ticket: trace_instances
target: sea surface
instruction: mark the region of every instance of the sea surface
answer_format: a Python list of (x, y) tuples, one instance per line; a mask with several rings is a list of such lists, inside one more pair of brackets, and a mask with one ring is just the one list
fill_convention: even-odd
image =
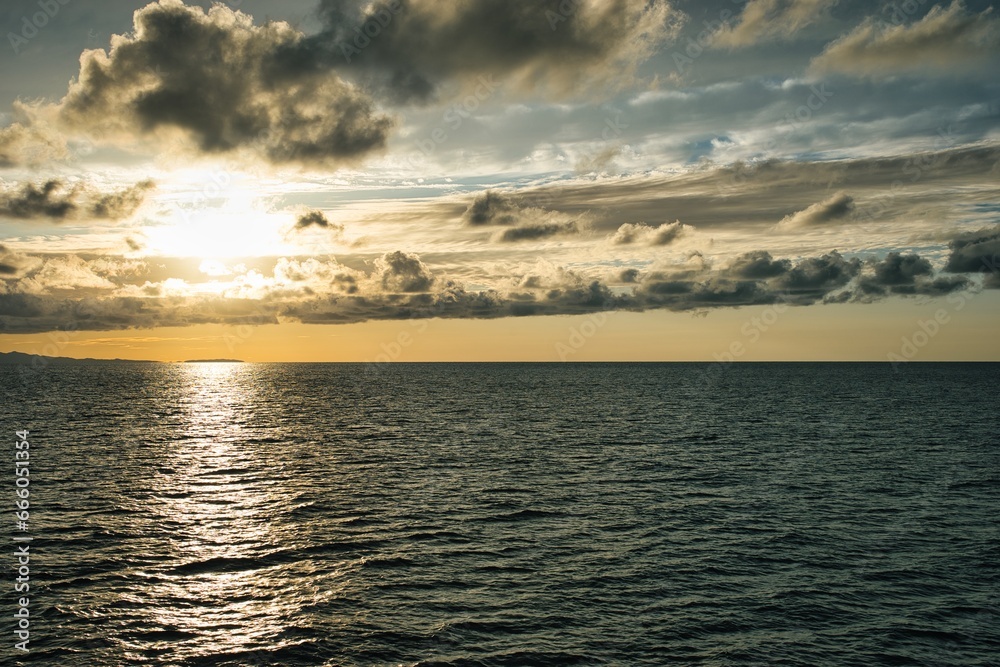
[[(65, 666), (410, 665), (426, 666), (676, 665), (1000, 665), (1000, 364), (821, 364), (398, 364), (110, 364), (0, 370), (0, 428), (4, 429), (8, 545), (2, 552), (0, 663)], [(30, 652), (16, 650), (15, 537), (30, 537)], [(24, 531), (15, 527), (14, 444), (18, 429), (30, 430), (30, 518)]]

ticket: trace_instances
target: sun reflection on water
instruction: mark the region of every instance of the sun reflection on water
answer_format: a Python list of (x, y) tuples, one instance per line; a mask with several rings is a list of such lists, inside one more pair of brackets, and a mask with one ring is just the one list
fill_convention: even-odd
[(154, 489), (165, 529), (171, 531), (167, 570), (154, 576), (152, 632), (161, 632), (173, 655), (240, 654), (266, 646), (264, 638), (278, 635), (294, 610), (295, 597), (282, 594), (292, 559), (282, 557), (281, 540), (274, 535), (274, 524), (286, 508), (285, 494), (279, 493), (280, 482), (272, 476), (267, 454), (253, 432), (254, 411), (259, 402), (257, 383), (252, 365), (211, 363), (184, 365), (181, 372), (184, 385), (182, 438), (173, 441)]

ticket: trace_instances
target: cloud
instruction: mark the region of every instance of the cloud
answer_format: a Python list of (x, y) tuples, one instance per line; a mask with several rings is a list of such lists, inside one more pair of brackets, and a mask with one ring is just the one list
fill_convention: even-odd
[(15, 101), (13, 105), (13, 123), (0, 129), (0, 168), (19, 166), (37, 167), (53, 161), (68, 158), (69, 152), (65, 138), (38, 114), (34, 108), (20, 101)]
[(19, 286), (22, 291), (33, 294), (47, 294), (55, 291), (82, 290), (86, 289), (107, 290), (114, 289), (116, 285), (105, 271), (101, 271), (98, 264), (87, 261), (76, 255), (66, 255), (46, 259), (39, 269), (19, 282)]
[(787, 216), (776, 226), (780, 229), (798, 229), (822, 225), (847, 218), (851, 215), (855, 207), (854, 199), (844, 192), (838, 192), (828, 198), (792, 215)]
[(674, 273), (653, 272), (645, 277), (639, 291), (648, 303), (677, 310), (765, 304), (783, 302), (792, 305), (808, 305), (821, 302), (835, 292), (847, 286), (860, 272), (861, 260), (846, 260), (836, 251), (817, 257), (806, 258), (796, 263), (786, 259), (776, 260), (766, 251), (753, 251), (740, 256), (724, 268), (716, 271), (686, 270)]
[(1000, 51), (1000, 23), (992, 13), (992, 7), (980, 13), (969, 12), (963, 2), (955, 1), (946, 9), (937, 4), (920, 20), (911, 24), (891, 25), (879, 20), (870, 19), (828, 46), (810, 65), (810, 71), (817, 74), (836, 72), (856, 76), (880, 77), (900, 72), (947, 72), (960, 73), (992, 61), (994, 67)]
[(29, 220), (46, 219), (58, 221), (78, 219), (94, 219), (121, 220), (132, 216), (145, 201), (147, 193), (156, 186), (152, 181), (146, 180), (119, 191), (110, 193), (102, 193), (85, 184), (72, 184), (56, 179), (52, 179), (40, 184), (27, 183), (19, 188), (10, 188), (0, 192), (0, 216)]
[(29, 270), (41, 263), (35, 258), (20, 254), (0, 244), (0, 279), (7, 279), (19, 277)]
[(753, 251), (740, 256), (721, 270), (684, 270), (676, 272), (653, 272), (644, 277), (638, 293), (649, 307), (655, 306), (679, 310), (770, 304), (779, 302), (802, 306), (821, 302), (848, 285), (859, 273), (862, 263), (858, 260), (846, 260), (836, 251), (817, 257), (806, 258), (796, 263), (786, 259), (774, 260), (767, 251)]
[(427, 267), (423, 264), (418, 255), (396, 251), (384, 255), (375, 261), (376, 277), (382, 288), (389, 292), (398, 292), (407, 293), (428, 291), (434, 284), (435, 278)]
[(332, 71), (306, 67), (294, 71), (285, 64), (286, 55), (299, 49), (305, 36), (284, 23), (274, 22), (255, 27), (250, 17), (218, 3), (209, 10), (184, 5), (180, 0), (161, 0), (135, 12), (133, 33), (113, 36), (110, 50), (87, 50), (82, 55), (79, 75), (58, 107), (62, 128), (96, 137), (158, 136), (167, 141), (179, 135), (186, 143), (207, 154), (224, 154), (247, 148), (275, 164), (339, 165), (353, 162), (383, 148), (393, 121), (377, 112), (373, 100)]
[[(969, 193), (994, 189), (1000, 157), (1000, 146), (986, 143), (926, 152), (916, 150), (888, 157), (877, 156), (811, 161), (770, 159), (724, 166), (711, 164), (674, 173), (651, 172), (614, 178), (576, 179), (510, 191), (492, 191), (503, 199), (485, 210), (497, 213), (491, 220), (509, 225), (550, 216), (555, 221), (586, 219), (588, 226), (605, 235), (614, 235), (622, 225), (644, 220), (678, 219), (707, 236), (720, 229), (745, 230), (756, 235), (816, 203), (828, 202), (829, 225), (839, 227), (856, 218), (906, 222), (911, 228), (925, 218), (929, 205), (943, 216), (933, 226), (939, 230), (943, 222), (956, 222), (961, 203), (954, 195), (958, 187)], [(425, 214), (451, 218), (464, 213), (451, 199), (430, 205)], [(854, 210), (841, 219), (835, 216), (849, 206), (845, 199), (835, 195), (844, 190), (854, 201)], [(913, 190), (900, 191), (899, 181), (920, 183)], [(816, 246), (815, 241), (802, 252), (821, 252), (830, 248)], [(545, 209), (524, 205), (537, 202)], [(745, 250), (759, 248), (760, 244), (747, 246)]]
[(786, 259), (774, 260), (770, 253), (765, 251), (754, 251), (744, 254), (735, 259), (728, 267), (728, 273), (741, 279), (760, 280), (770, 279), (787, 274), (792, 268), (792, 262)]
[(523, 199), (518, 196), (490, 190), (476, 196), (463, 215), (463, 220), (470, 226), (503, 225), (509, 228), (496, 232), (491, 239), (497, 243), (512, 243), (528, 240), (538, 240), (561, 235), (577, 234), (580, 230), (579, 222), (559, 213), (525, 205)]
[(1000, 271), (1000, 227), (996, 227), (978, 231), (961, 234), (949, 243), (950, 253), (946, 267), (947, 271), (957, 273), (996, 272)]
[(605, 147), (597, 153), (589, 156), (585, 155), (578, 160), (575, 166), (575, 170), (580, 174), (599, 173), (607, 170), (614, 165), (614, 159), (618, 157), (622, 153), (624, 146), (619, 144)]
[(300, 286), (304, 285), (311, 291), (319, 293), (330, 290), (339, 291), (349, 294), (353, 294), (359, 291), (359, 282), (364, 276), (334, 262), (320, 260), (313, 258), (302, 260), (280, 258), (277, 262), (273, 271), (275, 279), (278, 283), (295, 283)]
[(569, 222), (532, 222), (505, 229), (497, 233), (494, 237), (494, 241), (501, 243), (509, 243), (530, 240), (538, 240), (561, 235), (578, 234), (579, 226), (574, 222)]
[(508, 225), (516, 223), (521, 206), (515, 199), (507, 195), (492, 190), (488, 190), (481, 194), (477, 195), (462, 217), (469, 225), (484, 225), (493, 224)]
[(0, 195), (0, 215), (22, 219), (30, 219), (43, 217), (61, 219), (69, 217), (78, 211), (78, 207), (75, 201), (76, 191), (72, 190), (68, 193), (62, 193), (65, 184), (57, 180), (50, 180), (39, 186), (29, 183), (24, 185), (20, 190), (9, 190)]
[(881, 261), (871, 262), (864, 275), (860, 277), (855, 288), (850, 296), (855, 301), (869, 302), (891, 295), (916, 295), (941, 296), (970, 286), (968, 279), (958, 276), (936, 276), (931, 264), (927, 259), (915, 254), (904, 254), (897, 252), (891, 252)]
[(96, 218), (116, 220), (128, 218), (134, 214), (145, 201), (147, 193), (155, 188), (155, 182), (147, 179), (135, 185), (117, 192), (103, 195), (98, 195), (90, 205), (90, 214)]
[(633, 244), (640, 243), (645, 245), (656, 246), (671, 245), (693, 229), (676, 221), (672, 223), (664, 223), (657, 227), (642, 223), (633, 224), (629, 223), (621, 225), (615, 234), (610, 237), (611, 243), (618, 245)]
[(813, 303), (848, 284), (861, 270), (861, 261), (857, 259), (846, 260), (838, 252), (834, 251), (820, 257), (804, 259), (780, 276), (772, 283), (775, 288), (788, 295), (789, 299), (805, 304)]
[(637, 66), (651, 55), (676, 21), (667, 0), (610, 0), (606, 2), (569, 2), (548, 6), (529, 0), (417, 0), (364, 3), (354, 0), (322, 0), (318, 12), (323, 28), (310, 36), (281, 21), (255, 25), (252, 17), (216, 2), (209, 11), (177, 0), (160, 0), (135, 11), (132, 32), (113, 36), (109, 50), (91, 49), (81, 54), (79, 73), (60, 103), (21, 105), (22, 117), (0, 132), (0, 166), (47, 160), (65, 154), (67, 136), (135, 149), (261, 158), (271, 163), (330, 168), (353, 165), (384, 149), (395, 121), (381, 110), (380, 103), (426, 102), (443, 95), (477, 94), (480, 103), (502, 84), (507, 88), (560, 97), (627, 85)]
[(327, 217), (322, 211), (316, 210), (313, 210), (304, 212), (298, 216), (294, 227), (298, 230), (307, 229), (311, 227), (316, 227), (337, 232), (343, 232), (344, 228), (343, 225), (335, 224), (331, 223)]
[(639, 64), (651, 55), (675, 24), (673, 10), (665, 0), (567, 0), (561, 3), (541, 3), (536, 0), (395, 0), (364, 5), (356, 0), (321, 0), (320, 14), (326, 29), (305, 44), (314, 59), (323, 58), (343, 70), (363, 73), (398, 101), (425, 100), (437, 95), (445, 82), (474, 82), (484, 74), (501, 78), (511, 87), (560, 95), (574, 94), (601, 84), (626, 84)]
[[(294, 321), (330, 324), (421, 317), (474, 318), (574, 314), (620, 309), (637, 311), (659, 309), (688, 312), (716, 308), (782, 303), (800, 306), (849, 300), (872, 301), (894, 294), (943, 294), (969, 286), (966, 278), (928, 273), (926, 259), (913, 255), (892, 255), (877, 263), (844, 258), (835, 252), (799, 260), (775, 259), (763, 251), (749, 252), (717, 270), (699, 260), (645, 272), (629, 268), (611, 279), (620, 286), (612, 288), (604, 279), (544, 262), (494, 275), (495, 286), (474, 291), (434, 271), (416, 254), (395, 251), (376, 258), (369, 272), (346, 267), (333, 260), (280, 258), (270, 271), (237, 266), (226, 283), (213, 276), (211, 293), (200, 291), (200, 285), (177, 278), (150, 281), (157, 268), (140, 261), (63, 255), (40, 258), (21, 257), (16, 261), (28, 263), (16, 276), (0, 273), (0, 331), (11, 333), (66, 329), (104, 330), (216, 323), (231, 324)], [(0, 264), (9, 264), (10, 251), (0, 249)]]
[(933, 269), (930, 262), (926, 259), (914, 254), (904, 255), (898, 252), (888, 253), (886, 258), (875, 265), (874, 277), (880, 284), (893, 286), (913, 284), (918, 277), (925, 277), (933, 274)]
[(733, 49), (751, 46), (767, 40), (791, 38), (803, 28), (815, 22), (822, 17), (825, 11), (836, 4), (839, 0), (749, 0), (735, 25), (726, 25), (713, 35), (713, 44), (720, 47)]

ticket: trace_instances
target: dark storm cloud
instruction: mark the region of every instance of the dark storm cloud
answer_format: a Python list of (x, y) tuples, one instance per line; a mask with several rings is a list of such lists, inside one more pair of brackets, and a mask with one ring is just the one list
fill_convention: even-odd
[(208, 11), (184, 5), (180, 0), (163, 0), (135, 12), (134, 33), (114, 39), (110, 51), (90, 50), (81, 55), (80, 74), (59, 106), (60, 120), (69, 129), (91, 134), (146, 134), (164, 130), (179, 131), (205, 153), (224, 153), (243, 148), (253, 149), (274, 163), (294, 162), (316, 164), (352, 162), (384, 147), (392, 122), (376, 112), (372, 99), (328, 70), (305, 67), (296, 72), (286, 69), (277, 75), (282, 54), (298, 49), (304, 36), (284, 23), (254, 26), (251, 18), (218, 4)]
[(527, 88), (546, 87), (558, 95), (573, 92), (589, 81), (626, 83), (632, 68), (647, 57), (667, 32), (674, 13), (665, 0), (610, 0), (601, 3), (572, 0), (540, 2), (533, 0), (391, 0), (369, 4), (356, 0), (321, 0), (319, 13), (326, 27), (320, 35), (310, 38), (301, 50), (287, 57), (293, 64), (307, 51), (312, 58), (322, 57), (337, 66), (367, 72), (399, 101), (430, 98), (444, 81), (473, 80), (488, 73)]
[(57, 221), (73, 219), (95, 219), (118, 220), (127, 218), (134, 214), (146, 199), (146, 194), (156, 186), (148, 179), (126, 189), (110, 193), (100, 193), (90, 186), (82, 184), (70, 184), (57, 179), (52, 179), (38, 185), (29, 183), (0, 192), (0, 215), (20, 219), (49, 219)]
[(949, 272), (962, 273), (989, 272), (996, 273), (1000, 268), (1000, 227), (977, 231), (963, 234), (952, 240), (949, 245), (951, 251), (946, 268)]

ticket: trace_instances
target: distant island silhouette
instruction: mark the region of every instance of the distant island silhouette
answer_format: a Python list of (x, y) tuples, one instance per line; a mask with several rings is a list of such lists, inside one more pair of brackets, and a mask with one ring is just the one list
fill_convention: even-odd
[[(33, 365), (37, 367), (44, 365), (98, 364), (115, 363), (165, 363), (160, 361), (148, 360), (135, 360), (116, 358), (110, 359), (79, 358), (55, 356), (46, 356), (13, 351), (8, 353), (0, 352), (0, 365)], [(194, 359), (176, 363), (194, 364), (199, 363), (246, 363), (242, 360), (236, 359), (221, 359)]]
[(107, 359), (60, 357), (38, 355), (14, 351), (7, 353), (0, 352), (0, 365), (18, 365), (27, 364), (35, 366), (57, 364), (61, 365), (74, 364), (132, 363), (161, 363), (151, 360)]

